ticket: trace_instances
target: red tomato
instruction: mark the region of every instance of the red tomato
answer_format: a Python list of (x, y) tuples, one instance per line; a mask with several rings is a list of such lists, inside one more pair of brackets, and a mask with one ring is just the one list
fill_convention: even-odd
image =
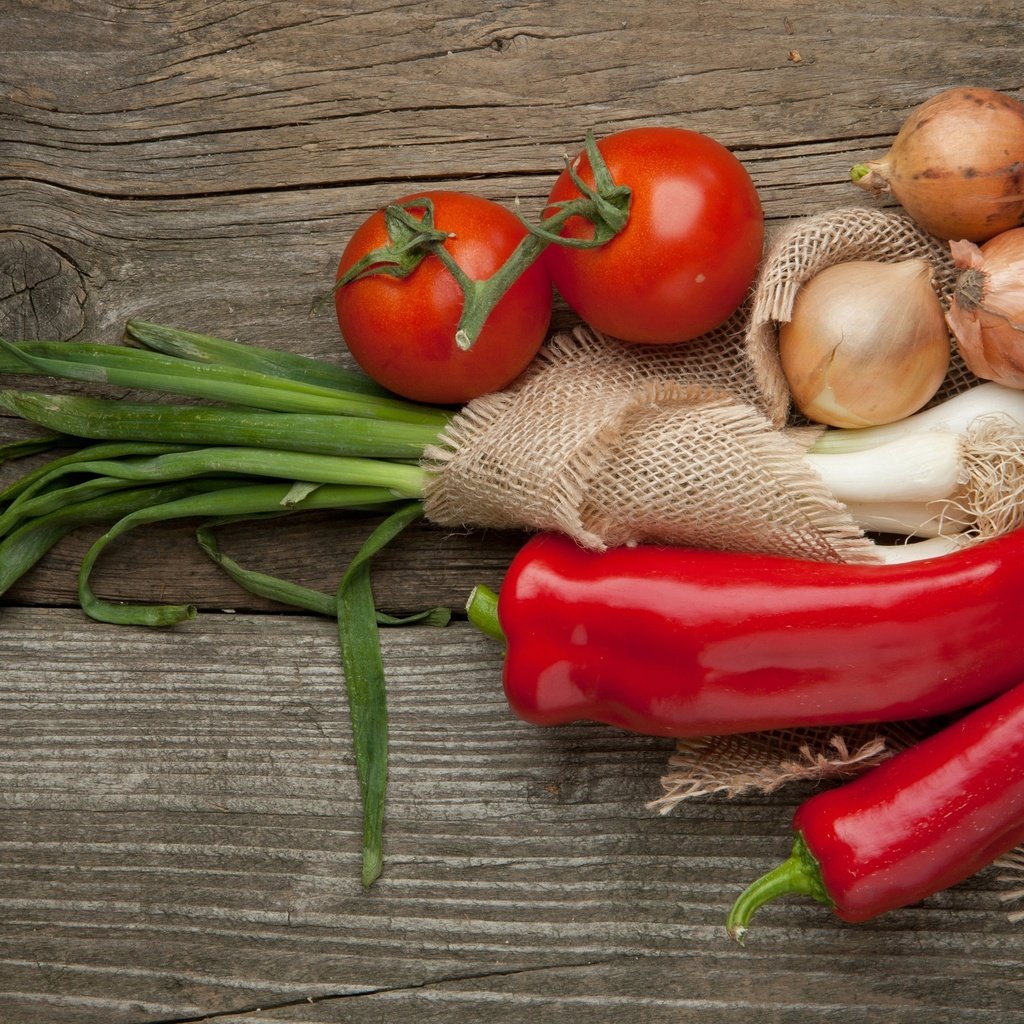
[[(630, 343), (668, 343), (689, 340), (720, 326), (742, 302), (754, 278), (763, 251), (763, 215), (756, 189), (741, 163), (721, 144), (699, 133), (676, 128), (656, 127), (622, 131), (597, 142), (615, 184), (630, 186), (632, 193), (628, 225), (599, 249), (579, 250), (550, 244), (543, 257), (556, 288), (575, 312), (595, 329)], [(549, 196), (549, 203), (579, 197), (578, 189), (564, 170)], [(593, 226), (583, 218), (572, 217), (560, 232), (564, 237), (593, 237)], [(595, 183), (585, 152), (578, 157), (577, 173), (589, 186)]]
[[(408, 277), (401, 279), (383, 274), (353, 280), (334, 293), (341, 336), (359, 365), (374, 381), (406, 398), (427, 403), (458, 404), (504, 387), (522, 372), (532, 360), (545, 337), (551, 313), (552, 286), (540, 260), (530, 266), (495, 306), (471, 350), (459, 350), (454, 338), (463, 307), (463, 295), (455, 279), (436, 256), (428, 255)], [(397, 201), (428, 197), (434, 202), (434, 226), (454, 235), (443, 244), (463, 271), (474, 281), (491, 277), (527, 233), (511, 212), (491, 201), (465, 193), (430, 190)], [(357, 229), (343, 253), (338, 270), (338, 278), (366, 254), (389, 243), (383, 210), (376, 212)]]

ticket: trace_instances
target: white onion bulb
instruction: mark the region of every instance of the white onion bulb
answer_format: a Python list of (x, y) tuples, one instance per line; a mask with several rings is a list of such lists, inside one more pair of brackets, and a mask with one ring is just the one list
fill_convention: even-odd
[(856, 261), (830, 266), (806, 283), (797, 294), (791, 320), (779, 327), (780, 360), (795, 406), (810, 420), (837, 427), (864, 427), (894, 422), (918, 411), (935, 395), (947, 372), (950, 358), (950, 339), (940, 301), (932, 285), (932, 266), (924, 259), (894, 263)]

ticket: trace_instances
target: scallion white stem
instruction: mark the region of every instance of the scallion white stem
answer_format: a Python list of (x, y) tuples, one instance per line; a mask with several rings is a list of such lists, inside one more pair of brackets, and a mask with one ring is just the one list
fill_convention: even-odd
[(812, 450), (804, 458), (819, 474), (835, 498), (844, 502), (925, 502), (952, 497), (965, 477), (961, 459), (962, 440), (958, 435), (948, 432), (932, 431), (913, 435), (861, 451), (821, 454)]
[(876, 544), (875, 549), (883, 563), (892, 564), (921, 561), (928, 558), (939, 557), (957, 550), (960, 545), (956, 538), (944, 536), (939, 536), (911, 543), (883, 544)]
[(857, 429), (827, 429), (819, 436), (811, 447), (810, 452), (821, 454), (834, 454), (864, 450), (924, 432), (941, 431), (965, 435), (976, 420), (986, 417), (1003, 416), (1024, 425), (1024, 392), (989, 382), (974, 387), (927, 409), (894, 423)]
[(849, 501), (844, 503), (857, 525), (867, 532), (923, 537), (950, 536), (962, 533), (972, 525), (954, 503), (944, 500), (925, 502), (869, 502)]

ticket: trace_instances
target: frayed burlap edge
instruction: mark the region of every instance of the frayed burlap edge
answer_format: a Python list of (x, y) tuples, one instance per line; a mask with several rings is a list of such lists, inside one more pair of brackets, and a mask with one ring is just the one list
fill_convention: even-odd
[(720, 793), (730, 799), (746, 793), (770, 793), (790, 783), (835, 781), (852, 777), (923, 738), (930, 731), (924, 724), (911, 722), (847, 726), (840, 734), (835, 728), (816, 727), (677, 740), (676, 752), (668, 762), (669, 771), (661, 780), (663, 795), (646, 805), (664, 815), (672, 812), (683, 801)]
[[(472, 401), (457, 414), (421, 459), (425, 470), (424, 507), (427, 519), (443, 527), (555, 530), (594, 550), (627, 543), (661, 543), (742, 550), (837, 562), (878, 562), (877, 550), (802, 457), (815, 432), (775, 430), (759, 408), (710, 383), (671, 379), (672, 357), (658, 348), (631, 349), (582, 327), (549, 339), (530, 369), (510, 389)], [(644, 445), (653, 429), (662, 440), (671, 436), (671, 451), (659, 461), (653, 456), (662, 449)]]
[[(557, 467), (544, 476), (544, 489), (523, 484), (520, 479), (508, 477), (504, 458), (486, 456), (474, 465), (474, 459), (492, 439), (504, 436), (519, 390), (485, 396), (468, 404), (440, 434), (437, 442), (427, 447), (420, 464), (428, 471), (424, 487), (424, 515), (436, 525), (459, 528), (486, 528), (557, 531), (571, 537), (584, 546), (599, 550), (607, 546), (601, 537), (586, 527), (581, 512), (588, 485), (606, 458), (609, 449), (632, 410), (650, 404), (652, 398), (643, 390), (607, 398), (602, 419), (580, 430), (579, 443), (557, 458)], [(495, 487), (495, 481), (508, 481)]]
[[(773, 429), (760, 411), (717, 389), (660, 382), (637, 394), (637, 403), (630, 411), (639, 423), (626, 420), (604, 438), (610, 445), (593, 464), (596, 470), (582, 501), (582, 519), (590, 534), (600, 538), (602, 546), (655, 542), (756, 553), (770, 553), (824, 561), (873, 564), (880, 560), (875, 546), (852, 519), (846, 506), (837, 500), (802, 457), (817, 432), (784, 432)], [(643, 409), (651, 419), (677, 416), (681, 425), (691, 416), (700, 417), (700, 434), (721, 437), (723, 453), (733, 445), (764, 472), (759, 478), (750, 473), (749, 490), (745, 495), (721, 495), (721, 505), (687, 509), (683, 499), (689, 491), (665, 483), (665, 494), (675, 498), (676, 522), (663, 507), (650, 523), (641, 509), (626, 524), (609, 513), (591, 498), (613, 494), (615, 474), (633, 449), (643, 445)], [(770, 522), (752, 515), (749, 508), (761, 499), (775, 512)], [(729, 466), (709, 467), (720, 472)]]

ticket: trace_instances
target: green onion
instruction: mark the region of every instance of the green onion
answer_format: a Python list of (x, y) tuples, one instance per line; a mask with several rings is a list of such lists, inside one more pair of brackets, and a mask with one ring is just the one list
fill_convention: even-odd
[(821, 454), (812, 451), (805, 456), (806, 460), (822, 477), (834, 497), (841, 501), (886, 502), (923, 502), (950, 497), (955, 494), (962, 480), (961, 439), (953, 433), (934, 431), (911, 436), (869, 449), (838, 454)]
[(320, 360), (272, 349), (252, 346), (166, 326), (131, 319), (126, 326), (127, 337), (151, 349), (186, 360), (234, 367), (321, 386), (383, 397), (395, 397), (363, 374), (332, 365)]
[(959, 549), (960, 544), (956, 537), (946, 536), (935, 536), (927, 539), (916, 541), (912, 543), (878, 544), (874, 547), (881, 561), (888, 564), (896, 564), (943, 556)]
[(975, 421), (986, 417), (1003, 416), (1024, 425), (1024, 392), (991, 382), (986, 382), (894, 423), (862, 428), (829, 429), (822, 432), (811, 447), (812, 452), (820, 454), (839, 454), (858, 451), (911, 437), (928, 431), (939, 430), (964, 436)]
[(0, 464), (10, 461), (49, 451), (66, 443), (73, 443), (73, 440), (59, 435), (52, 435), (44, 437), (30, 438), (0, 445)]
[[(221, 518), (201, 524), (196, 531), (197, 540), (205, 553), (237, 583), (251, 593), (284, 604), (334, 618), (338, 615), (337, 594), (329, 594), (243, 567), (221, 551), (214, 532), (216, 528), (235, 523), (274, 517), (273, 513), (267, 516), (259, 515)], [(439, 627), (447, 625), (451, 618), (450, 608), (437, 607), (399, 617), (376, 611), (377, 625), (388, 626), (402, 626), (420, 623)]]
[(844, 503), (857, 524), (863, 529), (870, 532), (918, 537), (951, 536), (963, 533), (973, 525), (970, 515), (964, 513), (956, 501), (945, 499), (935, 499), (926, 501), (848, 501)]
[[(806, 461), (819, 474), (833, 496), (844, 503), (856, 523), (865, 531), (962, 542), (1018, 528), (1024, 520), (1024, 392), (988, 381), (895, 423), (865, 428), (824, 430), (807, 450)], [(879, 547), (886, 560), (931, 556), (941, 544), (902, 545), (896, 556)]]
[(225, 481), (211, 479), (134, 488), (108, 495), (66, 505), (58, 510), (29, 520), (6, 536), (0, 543), (0, 594), (4, 593), (27, 572), (62, 538), (82, 526), (114, 522), (149, 505), (159, 505), (207, 489), (218, 489), (229, 486)]
[[(120, 602), (99, 598), (90, 585), (91, 572), (109, 545), (138, 526), (183, 518), (205, 519), (196, 534), (203, 548), (238, 584), (266, 597), (336, 618), (349, 702), (363, 810), (363, 882), (369, 886), (381, 872), (387, 760), (387, 719), (378, 627), (419, 622), (442, 625), (451, 617), (448, 609), (432, 609), (398, 618), (376, 610), (368, 576), (373, 555), (422, 513), (421, 498), (426, 475), (420, 464), (425, 447), (435, 442), (453, 413), (396, 398), (360, 376), (314, 360), (133, 320), (127, 334), (147, 349), (54, 342), (0, 343), (0, 372), (53, 376), (78, 382), (148, 390), (216, 403), (194, 405), (117, 401), (88, 395), (60, 396), (13, 390), (0, 392), (0, 408), (57, 433), (58, 440), (0, 448), (8, 457), (58, 443), (66, 445), (97, 441), (30, 471), (0, 493), (0, 582), (7, 587), (62, 537), (81, 524), (101, 522), (108, 528), (90, 547), (79, 570), (79, 601), (86, 614), (99, 621), (160, 627), (185, 621), (197, 614), (194, 605)], [(399, 499), (406, 501), (372, 533), (343, 575), (335, 595), (323, 594), (242, 566), (219, 551), (212, 530), (224, 522), (320, 509), (362, 512), (394, 506)]]
[[(120, 519), (92, 545), (83, 560), (79, 573), (79, 601), (85, 613), (96, 620), (115, 624), (138, 625), (162, 627), (182, 622), (195, 617), (196, 609), (191, 605), (154, 605), (104, 601), (93, 594), (88, 579), (96, 562), (107, 546), (125, 533), (142, 525), (183, 518), (248, 515), (279, 510), (289, 490), (288, 483), (242, 484), (237, 486), (179, 498), (162, 504), (147, 506)], [(384, 488), (333, 485), (319, 489), (294, 508), (364, 509), (373, 505), (393, 503), (394, 495)]]
[(218, 364), (202, 364), (118, 346), (91, 346), (87, 357), (78, 354), (82, 349), (71, 349), (64, 355), (36, 355), (29, 344), (19, 346), (0, 338), (0, 349), (24, 364), (23, 372), (89, 383), (150, 390), (281, 412), (316, 413), (372, 417), (379, 419), (444, 425), (451, 416), (442, 411), (397, 399), (341, 390)]
[[(0, 536), (5, 536), (26, 520), (57, 512), (66, 506), (72, 505), (119, 490), (124, 490), (135, 486), (135, 482), (111, 477), (95, 477), (71, 486), (25, 492), (0, 515)], [(39, 485), (45, 485), (49, 482), (43, 477)]]
[(383, 821), (388, 769), (387, 758), (388, 730), (385, 691), (385, 679), (369, 571), (371, 558), (423, 512), (420, 503), (410, 503), (390, 516), (374, 531), (349, 565), (338, 587), (338, 632), (345, 675), (356, 760), (363, 806), (362, 882), (367, 888), (380, 876), (383, 860)]
[(62, 457), (50, 461), (25, 474), (0, 492), (0, 504), (12, 501), (28, 492), (34, 493), (39, 489), (38, 482), (47, 478), (56, 470), (79, 463), (103, 459), (117, 458), (128, 455), (157, 455), (183, 450), (181, 445), (154, 444), (131, 442), (88, 446)]
[(130, 402), (77, 396), (61, 396), (9, 390), (0, 392), (0, 407), (24, 419), (50, 429), (89, 439), (146, 441), (186, 445), (240, 445), (373, 458), (418, 459), (425, 446), (436, 440), (439, 430), (437, 425), (345, 416), (265, 412), (243, 409)]
[(386, 488), (395, 497), (416, 498), (422, 494), (425, 472), (418, 466), (398, 462), (300, 453), (243, 447), (210, 447), (193, 449), (144, 458), (126, 458), (75, 462), (59, 467), (40, 479), (40, 484), (52, 485), (56, 480), (71, 473), (90, 473), (124, 480), (152, 482), (184, 479), (213, 474), (235, 474), (319, 483), (328, 483)]

